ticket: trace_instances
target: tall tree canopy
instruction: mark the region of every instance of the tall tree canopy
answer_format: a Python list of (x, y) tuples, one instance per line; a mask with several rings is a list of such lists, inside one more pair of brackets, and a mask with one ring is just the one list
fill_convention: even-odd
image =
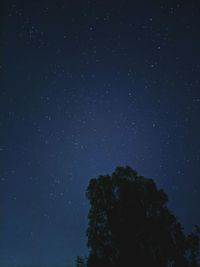
[(160, 267), (166, 267), (170, 266), (177, 267), (198, 267), (198, 258), (199, 240), (196, 233), (191, 233), (188, 237), (184, 234), (182, 226), (171, 212), (166, 205), (168, 200), (166, 193), (163, 190), (157, 189), (156, 185), (152, 179), (148, 179), (138, 175), (136, 171), (128, 167), (118, 167), (111, 175), (100, 176), (90, 181), (86, 195), (90, 202), (89, 223), (87, 232), (89, 252), (88, 267), (122, 267), (130, 266), (145, 267), (149, 266)]

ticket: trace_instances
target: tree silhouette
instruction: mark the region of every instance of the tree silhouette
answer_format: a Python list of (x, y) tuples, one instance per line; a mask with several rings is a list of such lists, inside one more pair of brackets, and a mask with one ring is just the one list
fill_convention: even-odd
[(77, 256), (76, 261), (76, 267), (86, 267), (86, 259), (80, 256)]
[(111, 176), (107, 175), (92, 179), (89, 184), (86, 194), (91, 206), (88, 217), (89, 223), (87, 232), (89, 253), (88, 262), (88, 267), (124, 267), (128, 266), (145, 267), (149, 266), (158, 267), (198, 267), (198, 259), (199, 239), (196, 233), (192, 233), (188, 236), (184, 235), (183, 228), (176, 218), (166, 206), (168, 199), (166, 193), (162, 190), (158, 190), (153, 180), (138, 175), (136, 171), (128, 167), (118, 167)]

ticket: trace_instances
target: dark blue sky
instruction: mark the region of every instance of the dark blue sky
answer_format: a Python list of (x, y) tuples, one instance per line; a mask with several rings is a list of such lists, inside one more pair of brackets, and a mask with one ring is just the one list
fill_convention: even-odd
[(200, 1), (94, 1), (14, 1), (6, 0), (1, 2), (1, 17), (0, 40), (1, 53), (0, 70), (1, 74), (0, 109), (0, 155), (1, 159), (0, 174), (0, 266), (16, 266), (33, 265), (52, 267), (73, 263), (77, 255), (87, 255), (86, 236), (88, 204), (84, 195), (89, 179), (100, 174), (111, 173), (117, 165), (130, 165), (142, 175), (155, 179), (156, 183), (166, 191), (169, 196), (169, 206), (177, 216), (187, 231), (192, 230), (193, 224), (200, 224), (199, 204), (200, 200), (200, 128), (199, 124), (200, 110)]

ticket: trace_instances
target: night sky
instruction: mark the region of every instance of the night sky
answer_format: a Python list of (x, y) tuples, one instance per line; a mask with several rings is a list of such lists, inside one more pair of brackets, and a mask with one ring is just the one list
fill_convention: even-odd
[(200, 2), (196, 0), (178, 1), (106, 1), (78, 1), (74, 0), (64, 1), (15, 1), (5, 0), (1, 2), (0, 31), (0, 158), (0, 263), (1, 267), (30, 266), (55, 267), (72, 264), (77, 255), (87, 255), (86, 236), (88, 205), (85, 195), (86, 188), (90, 179), (100, 174), (110, 173), (118, 166), (130, 165), (142, 175), (155, 179), (157, 185), (165, 190), (169, 197), (169, 206), (184, 226), (186, 231), (190, 231), (195, 224), (200, 224), (200, 138)]

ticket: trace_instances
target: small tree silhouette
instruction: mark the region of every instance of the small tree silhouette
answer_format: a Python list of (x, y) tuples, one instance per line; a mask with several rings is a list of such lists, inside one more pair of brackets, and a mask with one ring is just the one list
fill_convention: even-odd
[(86, 267), (85, 259), (82, 257), (81, 256), (77, 256), (76, 263), (76, 267)]
[(97, 179), (92, 179), (89, 184), (86, 195), (90, 202), (89, 223), (87, 232), (89, 253), (88, 264), (89, 267), (121, 267), (132, 266), (145, 267), (149, 266), (158, 267), (198, 267), (198, 259), (199, 239), (196, 233), (191, 233), (188, 237), (184, 233), (181, 225), (176, 218), (166, 206), (168, 199), (166, 193), (162, 190), (158, 190), (153, 180), (142, 177), (129, 167), (118, 167), (112, 175), (99, 176)]

